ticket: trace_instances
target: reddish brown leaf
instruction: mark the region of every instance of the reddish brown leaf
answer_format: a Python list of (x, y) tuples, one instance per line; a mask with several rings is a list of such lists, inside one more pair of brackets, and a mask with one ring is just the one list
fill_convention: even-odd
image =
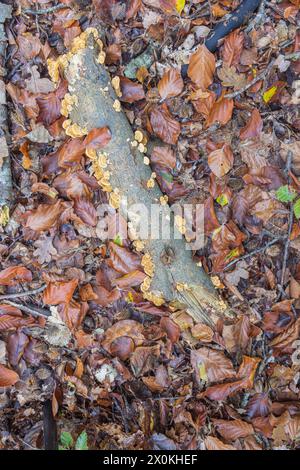
[(162, 140), (168, 144), (176, 144), (180, 133), (181, 129), (180, 123), (175, 120), (170, 113), (165, 102), (161, 105), (153, 108), (150, 113), (150, 122), (154, 133)]
[(269, 415), (271, 408), (271, 402), (269, 398), (267, 393), (255, 393), (249, 400), (247, 406), (247, 414), (251, 419), (253, 418), (260, 417), (264, 417)]
[(131, 355), (135, 348), (135, 346), (134, 342), (130, 337), (126, 336), (121, 336), (112, 341), (111, 345), (110, 346), (110, 353), (114, 356), (124, 361), (128, 359)]
[(171, 169), (175, 168), (176, 164), (176, 156), (174, 152), (171, 147), (167, 146), (155, 146), (152, 151), (151, 156), (151, 160), (152, 164), (159, 165)]
[(251, 114), (251, 116), (249, 120), (246, 124), (244, 128), (241, 129), (240, 133), (240, 137), (242, 140), (251, 139), (255, 138), (259, 136), (262, 130), (263, 126), (263, 122), (258, 109), (254, 108)]
[(199, 349), (191, 351), (191, 362), (194, 368), (196, 374), (196, 378), (199, 382), (200, 378), (199, 372), (203, 369), (203, 375), (206, 375), (209, 382), (216, 382), (221, 381), (227, 378), (235, 377), (236, 373), (233, 368), (231, 361), (225, 356), (223, 352), (203, 347)]
[(82, 157), (85, 150), (85, 146), (82, 138), (73, 138), (75, 139), (70, 139), (66, 141), (63, 145), (61, 145), (57, 151), (51, 155), (51, 159), (57, 158), (58, 164), (61, 168), (67, 168), (73, 166), (79, 162)]
[(220, 178), (226, 174), (232, 168), (234, 161), (233, 153), (231, 148), (229, 144), (225, 144), (220, 148), (215, 150), (209, 154), (208, 159), (208, 164), (211, 170), (216, 176)]
[(246, 422), (239, 419), (229, 421), (221, 419), (213, 419), (213, 423), (217, 430), (220, 435), (226, 440), (230, 440), (235, 441), (236, 439), (243, 438), (254, 433), (254, 430), (252, 425)]
[(122, 56), (121, 52), (121, 44), (114, 43), (114, 44), (109, 45), (106, 50), (105, 63), (105, 64), (109, 65), (116, 64), (121, 61)]
[(138, 286), (143, 282), (146, 277), (145, 273), (139, 270), (134, 270), (127, 274), (126, 274), (121, 277), (116, 279), (113, 283), (113, 285), (115, 285), (122, 289)]
[(137, 347), (132, 355), (131, 354), (130, 361), (131, 367), (133, 371), (135, 376), (139, 376), (145, 374), (145, 373), (153, 370), (155, 366), (156, 360), (160, 354), (160, 348), (159, 344), (154, 345), (156, 346)]
[(234, 381), (222, 384), (214, 385), (208, 388), (202, 395), (207, 397), (212, 400), (223, 401), (228, 397), (240, 391), (248, 388), (252, 388), (254, 380), (255, 373), (259, 362), (260, 362), (260, 358), (252, 358), (247, 356), (243, 356), (243, 361), (236, 376), (236, 380)]
[(90, 150), (93, 149), (97, 150), (97, 149), (105, 147), (110, 141), (111, 139), (111, 133), (108, 127), (104, 127), (100, 128), (95, 128), (90, 131), (86, 137), (83, 142), (83, 144), (86, 148)]
[[(84, 302), (84, 303), (80, 304), (77, 302), (70, 299), (75, 289), (72, 292), (72, 287), (68, 289), (65, 285), (66, 298), (65, 303), (58, 306), (58, 312), (60, 316), (69, 329), (73, 331), (79, 328), (84, 319), (88, 309), (88, 304)], [(60, 295), (60, 292), (57, 293)]]
[(1, 271), (0, 272), (0, 285), (4, 285), (9, 286), (17, 284), (23, 282), (30, 282), (32, 279), (32, 273), (26, 267), (22, 266), (12, 266), (10, 267), (5, 269)]
[(145, 98), (145, 95), (143, 87), (141, 84), (134, 82), (129, 79), (125, 77), (120, 77), (120, 87), (122, 94), (120, 98), (120, 100), (124, 102), (131, 103), (141, 100)]
[(163, 100), (172, 97), (179, 95), (183, 91), (184, 85), (181, 75), (180, 70), (172, 68), (165, 72), (158, 84), (158, 90), (160, 95)]
[(92, 202), (86, 199), (76, 199), (74, 205), (74, 210), (76, 214), (83, 222), (90, 226), (95, 227), (97, 224), (97, 212)]
[(19, 379), (19, 375), (15, 372), (14, 371), (7, 368), (1, 364), (0, 365), (0, 387), (8, 387), (14, 385)]
[(160, 325), (162, 329), (162, 330), (166, 332), (168, 337), (172, 343), (176, 343), (179, 340), (181, 332), (180, 327), (171, 319), (167, 317), (162, 317), (160, 321)]
[(62, 81), (54, 92), (48, 93), (47, 95), (43, 95), (39, 96), (36, 100), (39, 107), (39, 114), (37, 122), (42, 122), (46, 126), (50, 125), (60, 118), (61, 114), (60, 112), (61, 106), (61, 101), (67, 91), (67, 81)]
[(206, 123), (207, 127), (209, 127), (213, 124), (217, 122), (223, 125), (224, 125), (231, 120), (232, 115), (234, 103), (232, 99), (227, 99), (223, 97), (220, 97), (213, 105), (211, 109), (207, 118)]
[(49, 282), (43, 294), (43, 301), (45, 304), (56, 305), (63, 303), (69, 303), (71, 300), (74, 292), (78, 284), (78, 279), (74, 279), (70, 281), (65, 281)]
[(29, 211), (24, 214), (25, 224), (23, 225), (27, 228), (38, 232), (42, 232), (48, 230), (55, 225), (58, 221), (59, 216), (62, 211), (62, 205), (61, 201), (57, 201), (56, 203), (52, 205), (44, 204), (40, 204), (37, 209)]
[(111, 346), (113, 342), (117, 339), (121, 337), (129, 337), (133, 342), (135, 347), (142, 345), (144, 340), (144, 336), (143, 333), (144, 329), (142, 324), (137, 322), (133, 320), (121, 320), (113, 325), (105, 331), (105, 337), (102, 343), (102, 345), (106, 350), (111, 351)]
[(196, 52), (191, 55), (189, 62), (188, 70), (187, 74), (196, 85), (203, 90), (206, 90), (213, 80), (213, 75), (216, 67), (214, 55), (207, 49), (205, 45), (200, 45)]
[(126, 247), (121, 247), (113, 242), (109, 242), (110, 258), (108, 261), (108, 265), (113, 268), (117, 271), (123, 274), (127, 274), (137, 269), (141, 269), (140, 260), (138, 256), (130, 252)]
[(225, 37), (222, 53), (224, 63), (228, 64), (229, 66), (234, 65), (238, 65), (239, 63), (242, 51), (243, 51), (244, 37), (243, 33), (238, 30), (235, 30)]
[(204, 442), (205, 444), (206, 450), (218, 451), (231, 450), (237, 450), (236, 448), (231, 445), (225, 444), (222, 441), (215, 437), (209, 436), (207, 437), (206, 437)]

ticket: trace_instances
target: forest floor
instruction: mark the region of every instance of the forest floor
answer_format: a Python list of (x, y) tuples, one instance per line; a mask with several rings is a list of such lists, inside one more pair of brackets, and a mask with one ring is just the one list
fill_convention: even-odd
[[(300, 146), (299, 85), (300, 59), (299, 0), (265, 1), (244, 26), (227, 35), (213, 54), (202, 45), (208, 33), (221, 18), (240, 4), (237, 0), (92, 0), (63, 0), (59, 3), (42, 0), (3, 1), (13, 5), (13, 12), (5, 27), (8, 44), (5, 63), (0, 72), (6, 86), (14, 199), (9, 215), (3, 212), (0, 221), (0, 449), (41, 449), (57, 439), (64, 448), (74, 447), (94, 449), (229, 449), (258, 450), (299, 448), (300, 440)], [(143, 267), (137, 246), (120, 237), (107, 243), (101, 240), (99, 207), (108, 195), (100, 188), (94, 166), (82, 149), (82, 132), (68, 121), (68, 86), (59, 57), (79, 46), (87, 28), (96, 28), (103, 43), (103, 59), (112, 76), (118, 77), (121, 105), (143, 150), (151, 135), (163, 141), (144, 160), (151, 165), (166, 200), (205, 205), (205, 247), (195, 252), (195, 262), (201, 262), (233, 314), (219, 319), (215, 328), (195, 321), (186, 312), (169, 305), (156, 306), (145, 300), (138, 286)], [(181, 78), (180, 66), (189, 62), (187, 77)], [(136, 68), (131, 67), (136, 56), (141, 59)]]

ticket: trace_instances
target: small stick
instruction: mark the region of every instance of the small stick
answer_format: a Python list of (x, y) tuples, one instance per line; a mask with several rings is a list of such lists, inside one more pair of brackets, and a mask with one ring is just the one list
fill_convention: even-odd
[(36, 10), (28, 9), (24, 9), (23, 11), (25, 14), (40, 15), (54, 12), (55, 11), (66, 8), (68, 8), (68, 6), (63, 4), (58, 4), (44, 9)]
[(246, 28), (244, 32), (249, 33), (255, 26), (260, 24), (262, 21), (265, 15), (265, 6), (266, 0), (262, 0), (262, 1), (259, 7), (258, 11), (256, 15)]
[(42, 313), (42, 311), (38, 311), (30, 307), (24, 306), (24, 305), (9, 301), (6, 301), (5, 303), (20, 309), (20, 310), (33, 316), (40, 317), (44, 318), (50, 316), (50, 312), (44, 311), (43, 312), (45, 313)]
[[(290, 212), (289, 217), (288, 232), (284, 249), (284, 253), (283, 260), (281, 278), (280, 285), (283, 289), (286, 268), (288, 257), (290, 242), (290, 236), (292, 231), (293, 221), (293, 205), (294, 204), (290, 203)], [(288, 151), (287, 157), (286, 168), (286, 173), (289, 174), (292, 162), (293, 154), (291, 151)], [(288, 178), (288, 182), (290, 180), (289, 176)]]
[(246, 91), (259, 81), (265, 78), (273, 67), (275, 62), (274, 58), (268, 65), (262, 73), (258, 75), (250, 82), (239, 90), (236, 91), (225, 95), (225, 98), (230, 99), (235, 98)]
[(285, 237), (277, 237), (262, 247), (256, 249), (251, 252), (244, 255), (230, 262), (224, 269), (224, 271), (228, 270), (228, 268), (234, 265), (238, 262), (242, 260), (246, 259), (255, 255), (263, 251), (274, 244), (281, 240), (287, 238)]
[(28, 296), (33, 295), (40, 293), (44, 291), (46, 287), (46, 285), (44, 285), (39, 288), (32, 290), (18, 293), (10, 294), (6, 294), (0, 295), (0, 301), (2, 300), (11, 299)]

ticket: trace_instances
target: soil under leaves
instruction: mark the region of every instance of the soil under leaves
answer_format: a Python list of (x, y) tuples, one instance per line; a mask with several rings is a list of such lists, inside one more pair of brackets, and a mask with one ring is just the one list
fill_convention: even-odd
[[(112, 0), (62, 0), (60, 9), (46, 0), (15, 0), (13, 18), (5, 25), (8, 41), (5, 69), (0, 71), (5, 82), (9, 108), (10, 148), (15, 196), (8, 223), (0, 228), (0, 448), (19, 449), (44, 448), (43, 414), (49, 399), (59, 432), (70, 431), (75, 439), (86, 430), (89, 449), (298, 449), (300, 433), (299, 373), (300, 289), (300, 149), (299, 82), (300, 62), (299, 1), (265, 2), (264, 14), (252, 17), (246, 26), (227, 36), (214, 55), (202, 44), (215, 23), (238, 5), (238, 1)], [(145, 301), (139, 287), (145, 276), (138, 247), (122, 237), (106, 243), (101, 240), (101, 203), (108, 201), (108, 193), (100, 188), (95, 168), (85, 152), (105, 145), (111, 136), (105, 127), (82, 135), (67, 122), (67, 82), (60, 68), (56, 83), (51, 64), (68, 51), (86, 28), (97, 28), (104, 44), (105, 62), (113, 77), (119, 77), (120, 102), (144, 151), (151, 136), (160, 139), (144, 163), (150, 165), (167, 200), (204, 204), (206, 245), (195, 254), (195, 262), (200, 261), (234, 314), (220, 319), (214, 330), (206, 325), (197, 323), (184, 311)], [(182, 80), (180, 66), (189, 62), (187, 77)], [(104, 216), (113, 221), (114, 210)]]

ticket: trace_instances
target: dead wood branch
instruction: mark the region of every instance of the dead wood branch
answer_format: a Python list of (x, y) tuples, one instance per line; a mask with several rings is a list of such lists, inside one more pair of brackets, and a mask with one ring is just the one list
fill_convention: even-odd
[[(72, 110), (70, 115), (71, 121), (88, 130), (108, 126), (112, 135), (111, 141), (104, 149), (109, 163), (110, 183), (113, 189), (118, 189), (122, 197), (127, 200), (128, 207), (121, 204), (120, 210), (123, 216), (133, 224), (140, 215), (131, 209), (134, 204), (143, 205), (150, 215), (152, 204), (159, 204), (162, 194), (157, 184), (151, 189), (146, 188), (146, 182), (151, 178), (151, 169), (143, 163), (144, 154), (133, 148), (131, 144), (134, 140), (133, 132), (124, 112), (117, 112), (115, 104), (117, 97), (111, 85), (110, 77), (104, 66), (98, 64), (96, 60), (98, 52), (94, 42), (73, 56), (65, 72), (69, 85), (69, 92), (77, 97), (78, 103)], [(196, 320), (213, 323), (214, 318), (224, 312), (226, 306), (219, 298), (209, 278), (202, 269), (192, 259), (191, 250), (187, 250), (185, 241), (181, 239), (176, 239), (172, 233), (168, 240), (147, 238), (144, 242), (145, 246), (144, 252), (149, 254), (154, 264), (155, 270), (150, 289), (151, 293), (158, 295), (162, 295), (165, 300), (170, 301), (177, 299), (189, 305), (191, 313)], [(168, 219), (168, 215), (165, 211), (162, 215), (162, 226), (166, 225), (173, 226)], [(181, 285), (188, 287), (179, 292), (175, 287)], [(166, 253), (173, 254), (165, 265)], [(171, 223), (173, 218), (171, 213)]]
[[(12, 180), (9, 155), (8, 144), (7, 142), (8, 138), (7, 113), (6, 98), (5, 85), (3, 80), (3, 76), (0, 75), (0, 183), (0, 222), (1, 220), (2, 206), (9, 206), (12, 198)], [(4, 23), (6, 19), (11, 18), (11, 13), (12, 7), (8, 5), (0, 3), (0, 69), (5, 71), (5, 55), (7, 43), (7, 39), (4, 28)]]

